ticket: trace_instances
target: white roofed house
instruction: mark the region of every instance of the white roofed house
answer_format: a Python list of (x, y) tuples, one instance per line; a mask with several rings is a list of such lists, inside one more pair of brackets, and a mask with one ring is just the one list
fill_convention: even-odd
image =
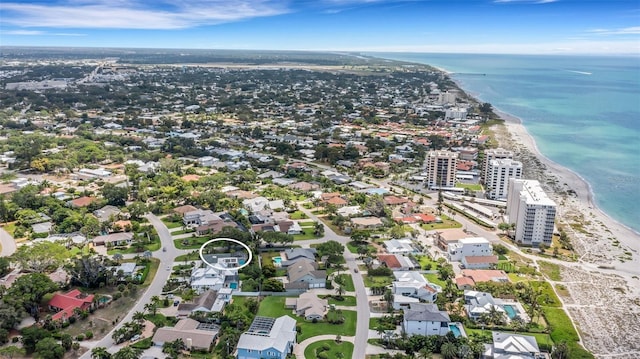
[(205, 266), (207, 267), (194, 269), (190, 277), (191, 283), (191, 288), (197, 292), (202, 293), (209, 289), (216, 291), (218, 291), (224, 288), (230, 287), (235, 284), (237, 287), (237, 271), (231, 270), (223, 270), (220, 268), (216, 268), (209, 266)]
[(492, 334), (493, 344), (485, 344), (485, 351), (483, 354), (483, 358), (494, 359), (508, 359), (512, 358), (525, 359), (530, 359), (547, 358), (549, 357), (541, 353), (535, 337), (532, 336), (497, 332), (493, 331)]
[(413, 246), (413, 241), (410, 239), (404, 238), (406, 239), (396, 239), (388, 240), (383, 242), (386, 249), (388, 253), (395, 254), (416, 254), (419, 252)]
[(131, 244), (133, 239), (133, 233), (129, 232), (120, 232), (118, 233), (114, 233), (95, 237), (93, 240), (94, 245), (104, 245), (108, 247), (117, 246), (126, 246)]
[(261, 317), (257, 315), (247, 332), (243, 333), (240, 337), (235, 354), (236, 359), (260, 359), (264, 358), (277, 359), (286, 359), (288, 355), (293, 352), (293, 348), (296, 343), (296, 321), (292, 318), (288, 316), (282, 316), (278, 318)]
[(394, 273), (395, 279), (392, 284), (392, 291), (394, 295), (394, 301), (393, 305), (396, 310), (407, 308), (411, 303), (422, 302), (432, 303), (436, 301), (438, 293), (442, 291), (441, 287), (435, 284), (429, 283), (423, 275), (416, 271), (395, 271)]
[(247, 199), (243, 200), (243, 206), (252, 213), (262, 211), (266, 209), (268, 209), (270, 201), (266, 198), (264, 197), (254, 197), (256, 198)]
[(165, 343), (181, 339), (189, 350), (194, 349), (209, 352), (219, 332), (219, 328), (217, 325), (201, 323), (195, 320), (188, 318), (184, 318), (177, 322), (175, 327), (163, 327), (158, 329), (153, 336), (153, 343), (157, 346), (161, 346)]

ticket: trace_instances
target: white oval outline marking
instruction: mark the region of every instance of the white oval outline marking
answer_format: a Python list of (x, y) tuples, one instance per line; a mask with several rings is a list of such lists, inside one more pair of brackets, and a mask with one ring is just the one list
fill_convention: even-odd
[[(237, 240), (229, 238), (216, 238), (208, 241), (201, 246), (199, 250), (199, 255), (202, 261), (210, 267), (222, 271), (226, 270), (237, 271), (249, 265), (252, 259), (253, 255), (251, 249), (245, 244)], [(204, 247), (205, 247), (211, 243), (217, 242), (218, 241), (230, 241), (238, 244), (242, 246), (248, 252), (249, 256), (245, 264), (238, 267), (228, 268), (223, 268), (216, 265), (212, 264), (205, 260), (203, 255), (203, 251)]]

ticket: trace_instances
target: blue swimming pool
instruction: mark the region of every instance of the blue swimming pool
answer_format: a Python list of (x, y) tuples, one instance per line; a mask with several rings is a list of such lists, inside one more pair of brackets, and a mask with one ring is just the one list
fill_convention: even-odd
[(507, 315), (510, 319), (513, 319), (517, 317), (518, 313), (515, 308), (511, 305), (504, 305), (503, 307)]
[(450, 324), (449, 326), (450, 330), (456, 338), (460, 337), (461, 336), (461, 332), (457, 325), (453, 324)]
[(275, 265), (280, 265), (282, 260), (281, 261), (281, 257), (277, 256), (278, 257), (273, 257), (272, 259)]
[(231, 289), (237, 289), (238, 284), (234, 282), (232, 283), (230, 283), (229, 286)]

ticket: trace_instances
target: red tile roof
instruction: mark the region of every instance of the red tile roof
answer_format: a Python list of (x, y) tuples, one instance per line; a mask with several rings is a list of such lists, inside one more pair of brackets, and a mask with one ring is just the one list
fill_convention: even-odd
[(380, 254), (382, 255), (378, 255), (378, 259), (380, 262), (385, 263), (388, 268), (401, 268), (402, 266), (398, 260), (397, 259), (395, 255), (391, 254)]
[(85, 207), (96, 201), (97, 199), (96, 197), (92, 197), (84, 196), (70, 201), (71, 205), (77, 207)]
[(74, 309), (78, 308), (84, 310), (90, 307), (94, 299), (94, 295), (85, 295), (76, 289), (65, 293), (56, 293), (49, 302), (49, 306), (61, 310), (52, 316), (53, 320), (65, 319), (73, 316)]

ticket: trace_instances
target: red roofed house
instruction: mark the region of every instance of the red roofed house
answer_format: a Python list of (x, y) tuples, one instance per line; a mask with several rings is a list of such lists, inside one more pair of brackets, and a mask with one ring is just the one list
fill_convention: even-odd
[(69, 206), (77, 208), (83, 207), (87, 207), (88, 206), (94, 202), (97, 201), (97, 197), (93, 197), (83, 196), (67, 202)]
[(57, 321), (57, 320), (66, 321), (75, 314), (74, 312), (76, 308), (80, 310), (88, 310), (94, 308), (93, 300), (95, 295), (87, 295), (76, 289), (65, 293), (56, 293), (48, 304), (50, 310), (57, 312), (52, 316), (52, 320)]
[(424, 223), (432, 223), (437, 221), (437, 219), (434, 215), (428, 214), (424, 214), (420, 213), (415, 215), (417, 217)]
[(403, 198), (391, 195), (389, 196), (385, 196), (383, 199), (384, 203), (387, 205), (393, 206), (396, 205), (400, 205), (408, 202), (409, 201), (407, 198)]
[(334, 197), (325, 201), (326, 204), (332, 204), (336, 206), (338, 208), (340, 208), (348, 204), (348, 202), (342, 198), (340, 197)]

